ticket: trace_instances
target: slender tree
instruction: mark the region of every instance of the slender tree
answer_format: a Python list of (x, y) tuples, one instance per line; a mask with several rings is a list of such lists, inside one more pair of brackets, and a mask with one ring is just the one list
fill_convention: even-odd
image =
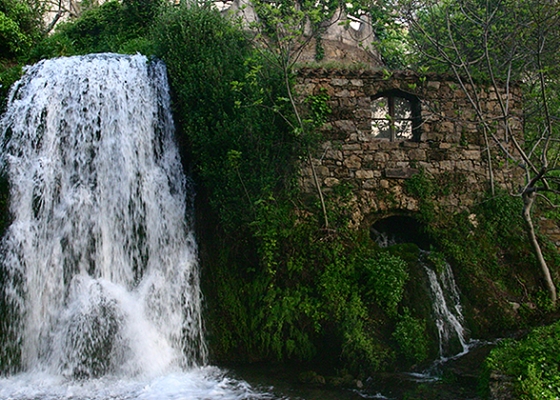
[[(309, 46), (313, 38), (320, 44), (320, 33), (326, 29), (329, 24), (337, 23), (340, 19), (335, 16), (341, 9), (341, 3), (337, 0), (321, 0), (316, 4), (294, 0), (283, 0), (276, 2), (271, 2), (264, 0), (252, 0), (250, 4), (254, 10), (255, 17), (248, 26), (255, 34), (254, 38), (255, 48), (261, 51), (261, 55), (266, 58), (271, 65), (275, 65), (282, 73), (288, 97), (284, 99), (272, 99), (273, 102), (288, 102), (290, 111), (283, 116), (298, 136), (304, 135), (309, 128), (301, 113), (301, 105), (292, 90), (292, 70), (305, 48)], [(322, 209), (324, 228), (329, 229), (329, 223), (325, 200), (313, 163), (310, 150), (307, 148), (307, 160), (311, 169)], [(281, 110), (286, 108), (279, 107), (276, 109)]]
[[(493, 176), (491, 148), (495, 148), (512, 163), (524, 171), (525, 183), (518, 193), (523, 199), (523, 214), (530, 242), (533, 247), (552, 301), (556, 304), (557, 296), (556, 289), (550, 270), (542, 252), (532, 217), (537, 197), (554, 207), (560, 205), (557, 196), (560, 192), (559, 166), (560, 146), (560, 102), (557, 95), (560, 85), (557, 54), (560, 47), (560, 4), (553, 0), (400, 0), (401, 17), (407, 22), (418, 56), (418, 62), (437, 71), (452, 72), (474, 108), (486, 142), (489, 167), (489, 179), (493, 188)], [(512, 134), (514, 124), (520, 123), (512, 112), (511, 97), (513, 85), (523, 84), (525, 100), (524, 138), (519, 138)], [(488, 119), (484, 112), (485, 102), (477, 88), (480, 81), (488, 84), (496, 91), (500, 118)]]

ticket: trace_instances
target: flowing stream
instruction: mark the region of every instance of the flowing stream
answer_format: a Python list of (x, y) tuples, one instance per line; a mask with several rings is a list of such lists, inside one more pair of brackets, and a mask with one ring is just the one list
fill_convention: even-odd
[(469, 352), (469, 345), (467, 337), (467, 332), (464, 326), (464, 320), (459, 292), (449, 263), (443, 262), (440, 267), (441, 271), (435, 271), (425, 264), (423, 266), (429, 280), (434, 318), (438, 334), (439, 344), (439, 362), (445, 362), (451, 357), (459, 357)]
[(8, 366), (9, 373), (0, 379), (0, 399), (234, 399), (273, 398), (269, 394), (256, 392), (246, 383), (229, 377), (216, 367), (206, 366), (207, 350), (204, 342), (196, 246), (191, 225), (191, 190), (183, 171), (174, 137), (165, 67), (162, 62), (150, 62), (144, 57), (101, 54), (46, 60), (28, 68), (24, 76), (12, 89), (7, 110), (0, 122), (3, 171), (9, 178), (11, 223), (2, 241), (1, 282), (1, 365)]

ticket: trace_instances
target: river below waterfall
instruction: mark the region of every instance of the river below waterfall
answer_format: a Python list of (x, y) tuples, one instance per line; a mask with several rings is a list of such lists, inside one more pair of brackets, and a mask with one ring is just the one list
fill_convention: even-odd
[(324, 384), (301, 383), (298, 368), (267, 365), (236, 366), (225, 369), (211, 366), (195, 368), (189, 371), (180, 371), (146, 379), (109, 377), (87, 380), (69, 380), (62, 377), (35, 372), (19, 374), (8, 378), (0, 378), (0, 399), (7, 400), (271, 400), (321, 400), (400, 399), (449, 400), (478, 400), (477, 391), (477, 377), (482, 360), (490, 348), (482, 348), (473, 351), (462, 360), (444, 367), (443, 375), (438, 378), (418, 374), (400, 373), (376, 374), (364, 380), (362, 387), (335, 387)]
[(330, 377), (326, 377), (327, 383), (316, 383), (302, 382), (300, 373), (306, 371), (305, 367), (299, 366), (273, 366), (269, 365), (241, 366), (233, 366), (229, 369), (232, 376), (250, 383), (252, 387), (267, 391), (274, 394), (274, 399), (315, 400), (358, 400), (362, 399), (415, 400), (479, 400), (478, 387), (478, 377), (485, 358), (494, 344), (487, 343), (471, 349), (468, 353), (459, 357), (442, 362), (438, 361), (437, 372), (431, 375), (424, 369), (414, 372), (376, 373), (360, 381), (359, 385), (351, 384), (336, 387), (328, 383)]

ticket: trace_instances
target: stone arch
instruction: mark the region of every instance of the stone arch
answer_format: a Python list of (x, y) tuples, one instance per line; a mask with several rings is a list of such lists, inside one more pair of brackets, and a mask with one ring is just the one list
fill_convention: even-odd
[(383, 91), (371, 96), (372, 111), (372, 133), (376, 138), (383, 139), (389, 139), (390, 141), (409, 140), (417, 142), (420, 141), (422, 120), (420, 99), (416, 95), (397, 89), (391, 89)]
[(413, 243), (423, 250), (430, 250), (431, 241), (424, 228), (424, 224), (415, 218), (413, 214), (395, 214), (381, 217), (369, 223), (370, 238), (382, 246), (394, 243)]

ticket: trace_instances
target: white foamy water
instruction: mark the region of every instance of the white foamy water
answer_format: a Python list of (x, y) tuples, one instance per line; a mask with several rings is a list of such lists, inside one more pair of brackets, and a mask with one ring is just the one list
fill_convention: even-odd
[(459, 357), (469, 352), (470, 347), (467, 337), (467, 332), (464, 326), (464, 320), (459, 293), (450, 264), (445, 261), (439, 273), (424, 264), (424, 268), (429, 280), (432, 302), (432, 306), (438, 337), (440, 362), (445, 361), (451, 357)]
[(0, 398), (7, 400), (70, 400), (86, 399), (91, 400), (271, 400), (280, 398), (263, 391), (257, 391), (245, 382), (230, 378), (219, 369), (214, 367), (197, 367), (185, 371), (167, 374), (147, 379), (118, 378), (110, 376), (97, 379), (83, 380), (66, 380), (62, 377), (41, 373), (26, 373), (0, 380)]
[(165, 67), (162, 62), (149, 62), (145, 57), (101, 54), (46, 60), (28, 68), (23, 78), (13, 87), (8, 108), (0, 123), (2, 138), (2, 165), (10, 183), (10, 209), (13, 220), (3, 239), (1, 265), (4, 282), (1, 293), (4, 313), (1, 329), (0, 365), (10, 373), (0, 380), (0, 399), (228, 399), (271, 398), (266, 394), (255, 394), (246, 383), (229, 379), (217, 368), (205, 367), (207, 354), (203, 333), (196, 244), (189, 221), (191, 193), (184, 175), (174, 137)]

